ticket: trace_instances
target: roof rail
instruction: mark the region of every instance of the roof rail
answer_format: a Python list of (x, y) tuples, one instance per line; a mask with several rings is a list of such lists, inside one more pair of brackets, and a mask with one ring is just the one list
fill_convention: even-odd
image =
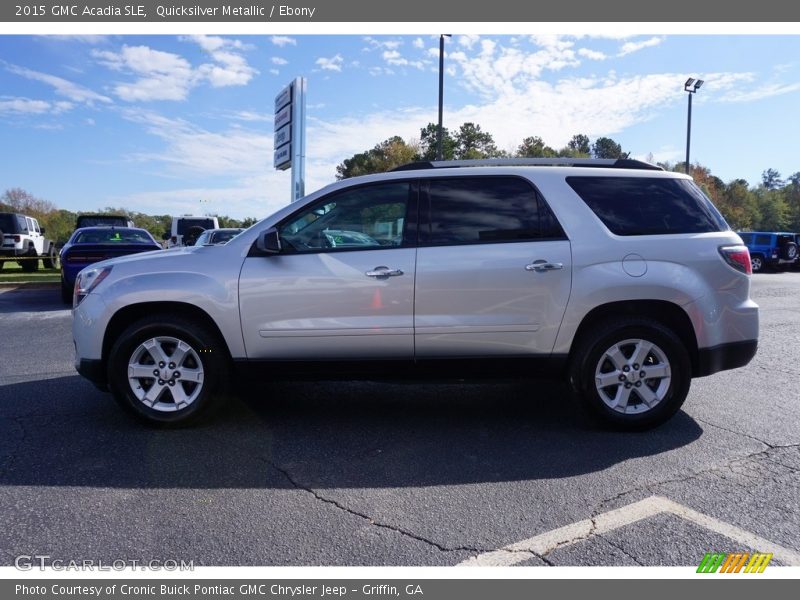
[(427, 169), (473, 167), (492, 166), (563, 166), (630, 169), (647, 170), (664, 170), (660, 167), (644, 161), (632, 159), (601, 159), (579, 158), (494, 158), (490, 159), (453, 160), (441, 161), (418, 161), (409, 163), (396, 167), (391, 171), (403, 171)]

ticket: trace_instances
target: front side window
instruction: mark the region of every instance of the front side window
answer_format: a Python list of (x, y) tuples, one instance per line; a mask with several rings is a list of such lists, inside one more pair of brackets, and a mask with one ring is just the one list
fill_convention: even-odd
[(430, 179), (428, 191), (430, 200), (430, 228), (427, 242), (432, 245), (449, 245), (483, 243), (493, 243), (562, 238), (563, 232), (547, 206), (533, 187), (526, 181), (517, 177), (459, 177)]
[(771, 236), (768, 234), (759, 234), (755, 236), (755, 245), (764, 246), (771, 246)]
[(390, 248), (404, 245), (404, 237), (411, 194), (411, 184), (406, 181), (353, 188), (331, 195), (296, 214), (278, 228), (284, 251), (289, 253)]

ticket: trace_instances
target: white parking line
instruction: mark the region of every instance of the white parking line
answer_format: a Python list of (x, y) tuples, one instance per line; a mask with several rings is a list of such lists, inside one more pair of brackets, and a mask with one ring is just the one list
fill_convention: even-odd
[(669, 513), (684, 519), (736, 541), (745, 546), (766, 553), (772, 553), (776, 560), (787, 566), (800, 566), (800, 553), (771, 542), (748, 531), (696, 511), (666, 498), (658, 496), (652, 496), (645, 499), (599, 515), (592, 519), (583, 520), (544, 533), (488, 553), (484, 553), (461, 562), (456, 566), (511, 566), (530, 559), (537, 555), (545, 555), (560, 547), (572, 545), (595, 535), (599, 535), (662, 513)]

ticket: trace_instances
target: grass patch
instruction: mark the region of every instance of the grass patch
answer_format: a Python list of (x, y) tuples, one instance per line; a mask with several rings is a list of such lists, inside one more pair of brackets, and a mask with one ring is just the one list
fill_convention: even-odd
[(56, 282), (60, 282), (60, 270), (52, 269), (44, 269), (40, 259), (38, 270), (30, 273), (24, 272), (17, 262), (5, 262), (2, 269), (0, 269), (0, 283), (21, 283), (34, 282), (39, 283)]

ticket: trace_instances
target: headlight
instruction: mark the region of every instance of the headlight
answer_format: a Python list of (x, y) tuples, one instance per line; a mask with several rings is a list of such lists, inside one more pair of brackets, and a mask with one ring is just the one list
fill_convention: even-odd
[(75, 281), (73, 297), (73, 307), (77, 306), (82, 300), (108, 276), (112, 269), (112, 266), (105, 266), (107, 267), (84, 269), (79, 273)]

